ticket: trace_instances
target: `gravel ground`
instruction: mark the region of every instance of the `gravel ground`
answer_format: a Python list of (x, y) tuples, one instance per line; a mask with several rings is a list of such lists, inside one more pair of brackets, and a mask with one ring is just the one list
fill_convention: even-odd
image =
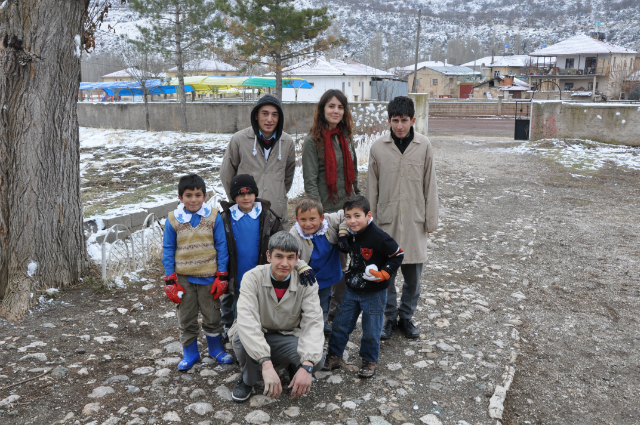
[[(378, 376), (369, 380), (357, 379), (359, 330), (352, 334), (345, 366), (331, 374), (319, 373), (310, 395), (292, 401), (286, 392), (273, 404), (258, 395), (240, 406), (227, 400), (239, 370), (236, 365), (220, 366), (213, 361), (200, 363), (189, 373), (178, 373), (174, 366), (180, 358), (174, 307), (164, 297), (159, 281), (161, 274), (159, 262), (140, 274), (124, 289), (107, 290), (88, 275), (82, 287), (73, 288), (42, 302), (19, 323), (0, 322), (0, 422), (15, 424), (107, 424), (180, 423), (361, 424), (494, 424), (500, 415), (502, 424), (636, 424), (640, 422), (638, 345), (639, 327), (631, 308), (638, 305), (638, 171), (609, 162), (583, 176), (574, 169), (503, 138), (460, 136), (433, 136), (437, 164), (441, 207), (440, 228), (431, 237), (431, 256), (422, 276), (422, 297), (414, 319), (422, 338), (411, 342), (398, 334), (382, 344)], [(35, 377), (30, 381), (11, 387), (6, 386)]]

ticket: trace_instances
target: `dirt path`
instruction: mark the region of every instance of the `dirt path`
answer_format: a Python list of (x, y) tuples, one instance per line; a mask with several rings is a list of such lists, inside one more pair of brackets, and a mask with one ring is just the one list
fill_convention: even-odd
[(539, 156), (518, 154), (509, 139), (461, 135), (454, 137), (434, 136), (442, 216), (430, 245), (432, 254), (423, 274), (421, 300), (414, 319), (422, 338), (410, 342), (398, 334), (382, 345), (378, 377), (370, 380), (357, 379), (359, 332), (353, 334), (347, 350), (346, 366), (330, 374), (318, 374), (310, 395), (290, 401), (287, 391), (279, 401), (268, 404), (259, 395), (241, 406), (227, 400), (239, 370), (236, 365), (218, 366), (212, 361), (200, 363), (189, 373), (178, 373), (174, 368), (180, 356), (174, 307), (165, 299), (160, 286), (161, 267), (157, 263), (130, 281), (127, 289), (108, 291), (86, 277), (85, 286), (69, 290), (50, 301), (44, 300), (19, 323), (0, 322), (0, 388), (34, 377), (49, 369), (48, 375), (0, 391), (0, 424), (53, 424), (130, 425), (175, 422), (206, 425), (222, 423), (372, 424), (439, 423), (447, 425), (496, 425), (496, 419), (489, 418), (489, 401), (503, 383), (505, 371), (515, 371), (515, 377), (507, 394), (502, 424), (639, 424), (638, 402), (640, 379), (637, 312), (639, 272), (638, 173), (609, 164), (586, 177), (576, 176), (576, 171)]

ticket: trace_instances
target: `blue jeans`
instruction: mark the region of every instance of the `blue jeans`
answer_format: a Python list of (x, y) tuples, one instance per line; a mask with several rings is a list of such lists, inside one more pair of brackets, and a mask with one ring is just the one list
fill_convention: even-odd
[(327, 287), (319, 290), (318, 292), (320, 303), (323, 312), (324, 324), (326, 330), (328, 327), (327, 318), (331, 301), (332, 291), (332, 286)]
[(356, 325), (360, 312), (362, 312), (362, 326), (363, 334), (359, 354), (365, 361), (378, 362), (380, 343), (380, 339), (383, 325), (384, 313), (387, 297), (387, 290), (372, 293), (358, 292), (354, 291), (347, 287), (333, 321), (332, 332), (328, 345), (329, 351), (338, 356), (342, 356), (350, 335)]

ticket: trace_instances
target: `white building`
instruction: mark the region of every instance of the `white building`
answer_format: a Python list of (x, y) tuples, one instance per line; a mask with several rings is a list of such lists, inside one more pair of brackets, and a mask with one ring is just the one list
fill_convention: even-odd
[[(410, 65), (391, 68), (387, 71), (393, 74), (400, 78), (406, 78), (409, 74), (415, 70), (415, 64)], [(417, 64), (417, 69), (419, 70), (431, 66), (447, 66), (447, 62), (437, 61), (424, 61)]]
[[(341, 90), (347, 97), (348, 101), (372, 100), (372, 80), (377, 79), (394, 77), (391, 73), (377, 69), (352, 61), (347, 62), (335, 59), (327, 60), (323, 57), (319, 57), (283, 69), (283, 78), (302, 78), (312, 85), (314, 89), (303, 89), (283, 88), (283, 101), (303, 101), (318, 102), (323, 94), (330, 89)], [(275, 74), (269, 72), (269, 77)]]
[(525, 68), (529, 65), (531, 58), (527, 55), (513, 55), (511, 56), (490, 56), (478, 58), (474, 61), (467, 62), (461, 65), (471, 68), (475, 66), (475, 70), (480, 71), (483, 79), (489, 79), (504, 76), (519, 75), (523, 75)]
[[(220, 76), (235, 76), (239, 75), (239, 69), (236, 67), (227, 63), (214, 59), (195, 59), (184, 64), (184, 75), (187, 76), (197, 75)], [(172, 67), (167, 72), (167, 78), (173, 78), (177, 77), (177, 67)]]

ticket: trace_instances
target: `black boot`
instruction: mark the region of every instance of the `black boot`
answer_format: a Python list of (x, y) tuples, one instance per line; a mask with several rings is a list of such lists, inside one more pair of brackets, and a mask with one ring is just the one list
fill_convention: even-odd
[(381, 336), (381, 340), (387, 340), (391, 338), (393, 333), (393, 329), (397, 328), (396, 327), (396, 321), (394, 320), (386, 319), (382, 330)]
[(414, 339), (419, 337), (419, 332), (413, 324), (410, 319), (399, 319), (398, 323), (398, 327), (404, 334), (406, 338)]

